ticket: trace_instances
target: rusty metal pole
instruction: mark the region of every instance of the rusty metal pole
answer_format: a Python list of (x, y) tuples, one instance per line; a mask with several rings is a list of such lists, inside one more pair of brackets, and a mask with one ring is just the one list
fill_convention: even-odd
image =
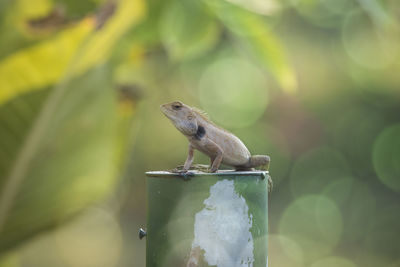
[(268, 266), (268, 247), (267, 243), (268, 231), (268, 172), (264, 171), (241, 172), (227, 171), (221, 171), (216, 174), (199, 172), (195, 171), (185, 175), (180, 175), (167, 172), (147, 172), (147, 233), (141, 232), (142, 237), (146, 235), (146, 267), (195, 266), (208, 266), (229, 267), (244, 266), (249, 267)]

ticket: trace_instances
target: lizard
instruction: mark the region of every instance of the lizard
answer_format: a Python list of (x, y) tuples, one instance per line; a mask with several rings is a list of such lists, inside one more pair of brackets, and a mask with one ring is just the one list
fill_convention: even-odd
[(251, 155), (248, 149), (240, 139), (230, 132), (218, 126), (211, 121), (205, 113), (198, 109), (188, 106), (178, 100), (173, 102), (164, 104), (160, 106), (162, 112), (173, 124), (189, 141), (189, 146), (188, 155), (182, 170), (178, 171), (184, 173), (188, 172), (194, 160), (194, 150), (198, 150), (210, 157), (211, 163), (210, 172), (217, 172), (221, 163), (234, 167), (236, 171), (249, 171), (261, 166), (268, 170), (270, 161), (270, 157), (266, 155)]

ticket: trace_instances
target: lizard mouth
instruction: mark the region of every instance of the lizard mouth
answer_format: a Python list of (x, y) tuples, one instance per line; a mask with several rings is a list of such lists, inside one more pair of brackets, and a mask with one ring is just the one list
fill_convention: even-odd
[(160, 109), (161, 111), (167, 118), (172, 120), (173, 118), (173, 117), (170, 113), (168, 109), (165, 105), (166, 104), (162, 105), (161, 104)]
[(160, 109), (165, 116), (167, 112), (166, 106), (165, 108), (165, 105), (160, 105)]

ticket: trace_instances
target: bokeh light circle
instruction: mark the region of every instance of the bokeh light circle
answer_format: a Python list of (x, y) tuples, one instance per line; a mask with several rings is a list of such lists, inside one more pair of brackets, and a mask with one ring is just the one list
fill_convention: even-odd
[(347, 16), (343, 24), (342, 33), (342, 38), (345, 49), (348, 54), (354, 61), (363, 66), (372, 69), (379, 69), (384, 68), (396, 60), (398, 48), (398, 44), (392, 35), (396, 35), (386, 31), (381, 27), (377, 27), (370, 18), (362, 10), (354, 10)]
[(310, 267), (356, 267), (356, 265), (351, 261), (347, 259), (339, 257), (329, 257), (317, 261), (313, 263)]
[(399, 222), (400, 214), (400, 204), (395, 203), (396, 198), (393, 198), (391, 202), (394, 204), (388, 204), (384, 207), (382, 207), (376, 212), (374, 217), (370, 221), (369, 225), (369, 229), (366, 236), (365, 241), (368, 251), (372, 251), (377, 254), (386, 258), (393, 260), (399, 258), (400, 244), (399, 240), (400, 232)]
[[(368, 231), (371, 221), (377, 216), (376, 211), (377, 205), (377, 201), (373, 191), (370, 188), (370, 184), (367, 182), (361, 181), (357, 179), (354, 179), (351, 188), (350, 192), (350, 196), (342, 202), (341, 209), (342, 214), (345, 219), (346, 226), (343, 234), (344, 242), (358, 242), (363, 239)], [(333, 199), (338, 203), (338, 197)]]
[(355, 182), (353, 177), (351, 176), (345, 176), (334, 180), (323, 189), (322, 194), (327, 197), (334, 201), (339, 207), (341, 207), (345, 205), (349, 199), (350, 196)]
[(350, 173), (350, 169), (343, 155), (338, 151), (332, 148), (326, 146), (322, 146), (308, 151), (299, 157), (296, 161), (292, 169), (290, 177), (290, 187), (294, 196), (316, 193), (321, 193), (326, 186), (336, 180), (344, 177), (348, 177)]
[(369, 229), (370, 224), (365, 222), (371, 222), (376, 216), (376, 198), (370, 189), (370, 185), (361, 179), (358, 179), (351, 176), (345, 176), (334, 180), (324, 188), (321, 194), (334, 202), (340, 208), (343, 218), (345, 218), (345, 227), (343, 230), (343, 240), (340, 242), (358, 242), (359, 240), (364, 238)]
[(337, 0), (333, 1), (329, 0), (290, 0), (291, 3), (301, 15), (307, 19), (312, 23), (324, 27), (337, 27), (338, 23), (354, 5), (352, 1), (344, 0)]
[(295, 200), (287, 207), (282, 216), (279, 223), (279, 233), (292, 239), (303, 249), (305, 261), (313, 261), (329, 254), (338, 243), (341, 237), (343, 226), (342, 216), (340, 211), (334, 202), (324, 196), (314, 195), (306, 195)]
[(212, 115), (212, 119), (219, 124), (232, 128), (246, 127), (254, 123), (264, 112), (266, 108), (268, 100), (267, 89), (267, 81), (265, 76), (257, 67), (242, 59), (236, 58), (225, 58), (217, 61), (207, 68), (200, 79), (199, 86), (199, 96), (202, 106)]
[(299, 266), (304, 266), (304, 262), (303, 251), (299, 244), (293, 240), (286, 236), (281, 235), (277, 234), (270, 234), (268, 238), (268, 248), (269, 260), (271, 264), (276, 267)]
[(353, 107), (345, 110), (346, 116), (341, 116), (334, 124), (333, 133), (335, 146), (345, 155), (347, 160), (351, 163), (352, 172), (356, 175), (361, 178), (368, 176), (373, 170), (371, 155), (374, 141), (384, 125), (384, 119), (382, 115), (375, 110), (368, 108)]
[(373, 151), (373, 162), (374, 168), (378, 176), (382, 183), (396, 192), (400, 192), (400, 124), (396, 124), (385, 129), (380, 133), (374, 144)]

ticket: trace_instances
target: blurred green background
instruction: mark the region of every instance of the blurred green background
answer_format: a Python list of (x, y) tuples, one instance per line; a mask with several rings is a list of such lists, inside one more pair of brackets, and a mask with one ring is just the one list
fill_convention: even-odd
[[(175, 100), (206, 110), (213, 121), (234, 133), (243, 140), (253, 154), (269, 154), (272, 159), (270, 171), (275, 185), (270, 200), (270, 220), (269, 253), (270, 265), (275, 267), (400, 266), (400, 2), (395, 0), (125, 0), (0, 0), (0, 267), (84, 267), (145, 266), (145, 242), (137, 239), (137, 229), (145, 224), (145, 171), (171, 169), (185, 161), (188, 142), (159, 111), (159, 104)], [(197, 152), (195, 162), (208, 164), (208, 159)]]

